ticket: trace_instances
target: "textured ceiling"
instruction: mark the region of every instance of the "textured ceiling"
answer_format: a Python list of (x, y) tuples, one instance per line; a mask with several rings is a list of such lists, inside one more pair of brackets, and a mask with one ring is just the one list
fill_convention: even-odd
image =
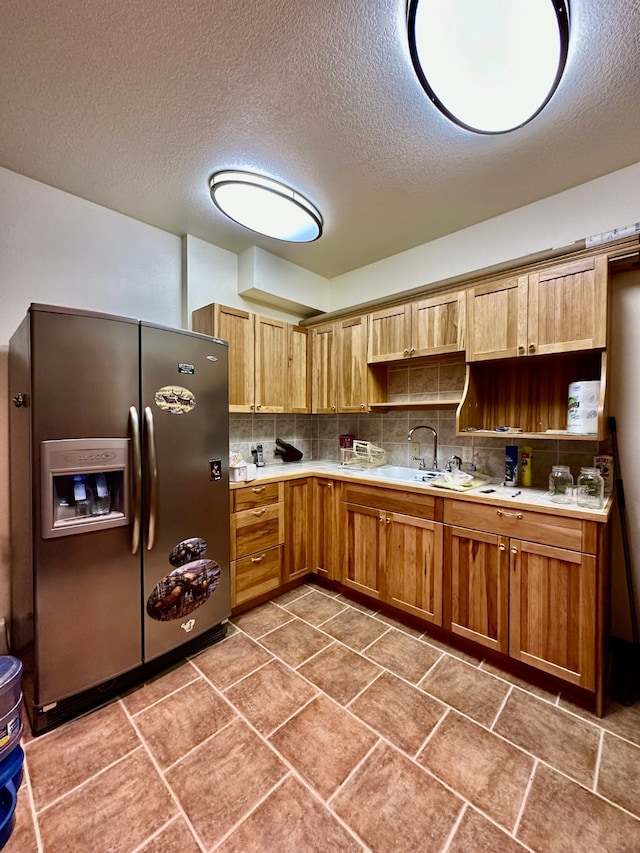
[[(412, 72), (406, 43), (404, 0), (232, 0), (129, 0), (128, 4), (111, 0), (3, 0), (0, 10), (0, 165), (178, 235), (187, 233), (237, 252), (255, 244), (329, 278), (640, 161), (640, 0), (571, 0), (571, 43), (565, 77), (548, 107), (525, 128), (500, 136), (477, 136), (448, 123), (428, 101)], [(258, 236), (226, 221), (210, 202), (207, 181), (212, 172), (223, 167), (256, 168), (306, 194), (323, 211), (326, 232), (318, 242), (296, 247)]]

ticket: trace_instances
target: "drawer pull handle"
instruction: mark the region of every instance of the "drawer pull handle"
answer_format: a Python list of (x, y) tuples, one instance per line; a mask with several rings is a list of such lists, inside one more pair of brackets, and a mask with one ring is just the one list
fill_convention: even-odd
[(252, 491), (255, 495), (260, 494), (264, 492), (266, 487), (262, 486), (263, 487), (254, 487), (253, 486)]
[(257, 563), (262, 562), (265, 558), (265, 554), (261, 554), (260, 556), (252, 557), (251, 560), (252, 563)]
[(498, 516), (502, 516), (510, 518), (521, 519), (523, 518), (523, 514), (520, 512), (514, 512), (504, 511), (499, 508), (496, 512)]
[(260, 517), (265, 514), (266, 510), (264, 507), (263, 509), (257, 510), (252, 511), (252, 515), (256, 517)]

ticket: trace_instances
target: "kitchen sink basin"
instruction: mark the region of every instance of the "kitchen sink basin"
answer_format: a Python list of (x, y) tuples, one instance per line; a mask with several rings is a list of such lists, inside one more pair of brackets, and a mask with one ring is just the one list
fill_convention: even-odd
[(375, 468), (369, 469), (361, 473), (366, 473), (378, 478), (392, 479), (410, 481), (427, 482), (441, 475), (444, 472), (437, 470), (419, 470), (415, 468), (388, 465)]

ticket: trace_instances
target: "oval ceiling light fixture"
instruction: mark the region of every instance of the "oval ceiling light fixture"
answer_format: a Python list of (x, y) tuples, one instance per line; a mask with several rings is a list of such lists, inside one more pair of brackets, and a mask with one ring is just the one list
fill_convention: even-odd
[(504, 133), (523, 126), (542, 110), (556, 90), (565, 67), (569, 38), (569, 9), (567, 0), (409, 0), (407, 13), (409, 44), (412, 61), (420, 82), (435, 105), (451, 120), (465, 129), (486, 134)]
[(219, 210), (235, 222), (258, 233), (281, 240), (300, 243), (316, 241), (322, 234), (323, 220), (319, 211), (310, 201), (284, 184), (264, 176), (241, 170), (225, 170), (214, 173), (209, 182), (212, 200)]

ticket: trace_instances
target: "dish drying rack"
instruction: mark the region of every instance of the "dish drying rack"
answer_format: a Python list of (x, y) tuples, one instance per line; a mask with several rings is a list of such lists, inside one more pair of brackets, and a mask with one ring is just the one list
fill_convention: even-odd
[(388, 455), (386, 451), (381, 448), (376, 446), (369, 442), (360, 440), (354, 440), (352, 447), (344, 448), (340, 449), (342, 465), (355, 465), (364, 468), (372, 468), (382, 466), (386, 464)]

